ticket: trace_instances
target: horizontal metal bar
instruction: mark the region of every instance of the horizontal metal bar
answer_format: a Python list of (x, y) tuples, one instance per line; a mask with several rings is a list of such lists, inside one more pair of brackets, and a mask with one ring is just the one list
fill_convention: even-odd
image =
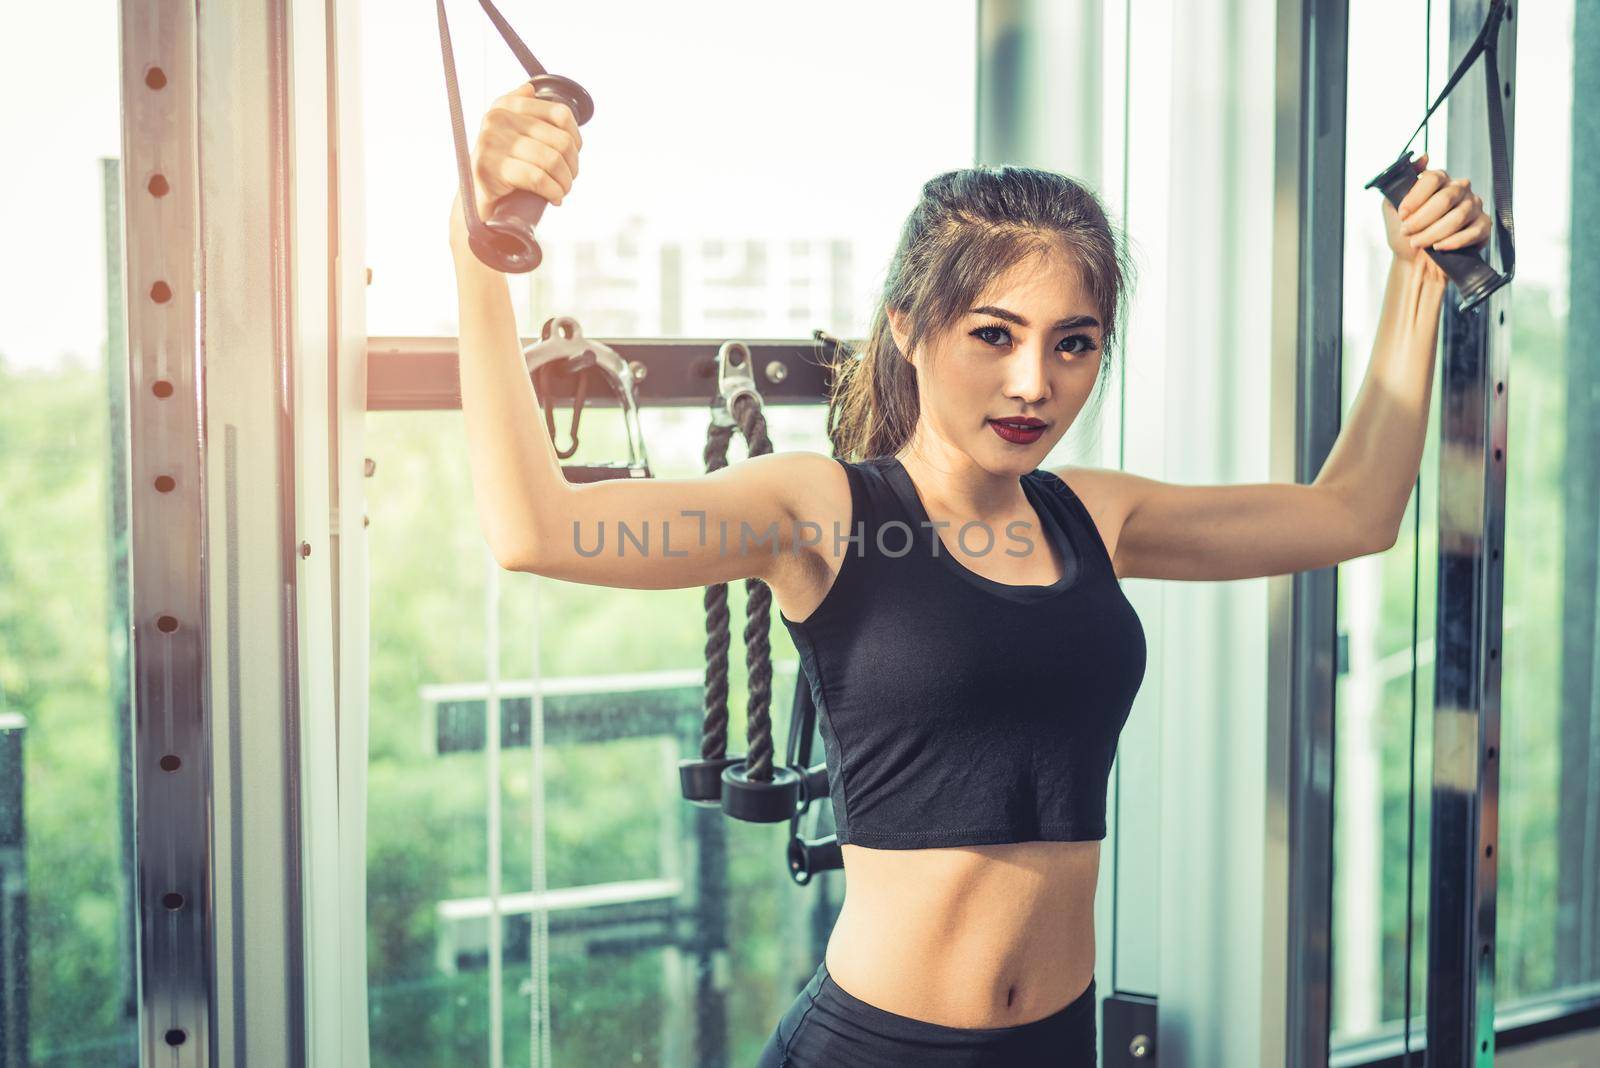
[[(447, 337), (371, 337), (367, 349), (367, 411), (460, 409), (457, 339)], [(715, 394), (716, 355), (726, 339), (599, 339), (634, 366), (636, 398), (642, 407), (680, 407), (709, 405)], [(814, 339), (738, 339), (748, 346), (755, 364), (757, 386), (765, 402), (777, 404), (825, 404), (832, 382), (829, 347)], [(616, 407), (617, 399), (597, 374), (591, 379), (585, 407)], [(576, 378), (561, 376), (552, 379), (550, 401), (571, 401)], [(522, 339), (525, 348), (536, 340)], [(860, 343), (846, 340), (853, 348)]]
[[(587, 695), (600, 694), (609, 695), (700, 686), (704, 680), (704, 669), (699, 667), (604, 675), (542, 677), (535, 679), (504, 679), (496, 688), (501, 697), (530, 696), (536, 692), (546, 697), (580, 694)], [(458, 681), (446, 683), (431, 683), (418, 686), (419, 697), (426, 702), (457, 700), (487, 699), (490, 688), (486, 681)], [(790, 660), (791, 667), (799, 662)]]
[[(674, 737), (687, 733), (703, 714), (704, 679), (695, 685), (675, 692), (647, 691), (632, 695), (571, 695), (546, 699), (543, 710), (543, 743), (546, 749), (564, 746), (604, 744), (627, 738), (658, 736)], [(438, 756), (483, 751), (490, 738), (486, 701), (468, 699), (436, 703), (429, 731), (433, 751)], [(528, 697), (501, 698), (500, 734), (502, 747), (527, 748), (531, 743), (532, 702)]]
[(593, 908), (677, 898), (685, 891), (682, 879), (655, 878), (558, 888), (541, 892), (527, 891), (502, 894), (495, 909), (488, 897), (445, 899), (436, 903), (435, 912), (440, 920), (456, 920), (486, 917), (492, 913), (507, 915), (537, 911), (556, 911)]

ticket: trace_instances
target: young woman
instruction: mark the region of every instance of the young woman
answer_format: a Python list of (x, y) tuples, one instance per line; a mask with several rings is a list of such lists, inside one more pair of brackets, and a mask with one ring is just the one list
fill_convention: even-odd
[[(835, 387), (843, 461), (803, 450), (751, 457), (705, 477), (566, 484), (525, 371), (506, 282), (469, 252), (458, 203), (450, 216), (460, 304), (460, 381), (476, 506), (487, 542), (501, 566), (574, 582), (641, 589), (686, 588), (756, 576), (767, 582), (801, 654), (818, 708), (849, 892), (818, 970), (779, 1022), (759, 1060), (762, 1067), (1096, 1064), (1093, 908), (1110, 762), (1145, 666), (1144, 631), (1117, 583), (1124, 577), (1231, 580), (1326, 567), (1392, 546), (1421, 461), (1445, 276), (1419, 248), (1461, 248), (1485, 241), (1490, 225), (1468, 183), (1422, 167), (1418, 181), (1398, 211), (1382, 204), (1393, 260), (1374, 352), (1363, 385), (1326, 462), (1312, 484), (1177, 485), (1096, 467), (1038, 468), (1104, 382), (1126, 302), (1126, 272), (1112, 228), (1094, 195), (1063, 175), (1016, 167), (956, 170), (930, 179), (904, 227), (865, 345)], [(582, 137), (566, 107), (531, 98), (525, 85), (499, 99), (487, 114), (473, 150), (479, 212), (516, 187), (560, 204), (576, 178)], [(671, 552), (583, 555), (605, 526), (657, 531)], [(754, 538), (705, 536), (748, 526)]]

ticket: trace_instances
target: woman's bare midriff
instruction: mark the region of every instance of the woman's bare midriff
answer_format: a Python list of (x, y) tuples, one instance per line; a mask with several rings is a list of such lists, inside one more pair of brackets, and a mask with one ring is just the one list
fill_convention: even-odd
[(825, 952), (826, 968), (836, 984), (859, 1000), (902, 1016), (951, 1027), (984, 1028), (1012, 1026), (1045, 1018), (1075, 1000), (1088, 986), (1094, 973), (1094, 904), (1100, 842), (1036, 842), (898, 851), (843, 845), (846, 897)]

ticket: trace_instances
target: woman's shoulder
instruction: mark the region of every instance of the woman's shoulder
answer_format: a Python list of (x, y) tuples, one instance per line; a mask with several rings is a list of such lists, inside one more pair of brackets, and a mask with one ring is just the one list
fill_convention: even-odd
[(1122, 525), (1130, 508), (1134, 490), (1133, 480), (1136, 476), (1114, 469), (1073, 465), (1037, 469), (1044, 479), (1079, 505), (1087, 513), (1109, 554), (1113, 556)]
[(790, 450), (751, 457), (746, 462), (760, 462), (766, 483), (783, 503), (785, 511), (793, 522), (817, 522), (824, 530), (831, 529), (836, 522), (842, 528), (851, 516), (854, 494), (852, 487), (853, 469), (860, 466), (817, 451), (805, 450)]
[(789, 450), (750, 458), (764, 463), (775, 484), (799, 500), (812, 500), (815, 494), (831, 494), (835, 503), (846, 504), (850, 501), (852, 483), (865, 487), (883, 479), (883, 467), (892, 460), (882, 457), (847, 460), (812, 450)]
[(794, 538), (795, 551), (785, 556), (782, 565), (767, 579), (783, 617), (791, 623), (807, 620), (828, 595), (844, 566), (854, 543), (850, 540), (862, 518), (857, 512), (864, 506), (871, 492), (866, 483), (874, 464), (870, 461), (846, 461), (818, 452), (798, 450), (759, 457), (767, 460), (797, 533), (805, 531), (805, 538)]

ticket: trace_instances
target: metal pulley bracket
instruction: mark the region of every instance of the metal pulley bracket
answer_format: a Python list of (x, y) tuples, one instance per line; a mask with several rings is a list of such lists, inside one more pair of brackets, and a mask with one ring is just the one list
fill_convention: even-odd
[(556, 316), (544, 322), (540, 341), (523, 349), (523, 358), (538, 394), (553, 444), (557, 438), (551, 390), (540, 387), (541, 379), (556, 371), (577, 376), (574, 391), (574, 404), (567, 448), (556, 445), (557, 456), (563, 460), (575, 454), (578, 446), (578, 428), (588, 388), (587, 369), (595, 368), (603, 375), (621, 405), (630, 456), (626, 464), (566, 465), (562, 468), (571, 482), (592, 482), (606, 479), (652, 477), (649, 470), (631, 365), (611, 347), (597, 340), (586, 338), (578, 321), (570, 316)]
[(720, 347), (716, 359), (717, 381), (717, 394), (710, 403), (711, 422), (716, 426), (729, 427), (736, 425), (732, 410), (739, 395), (749, 395), (759, 410), (762, 405), (762, 398), (757, 388), (753, 372), (753, 356), (744, 342), (729, 340)]

